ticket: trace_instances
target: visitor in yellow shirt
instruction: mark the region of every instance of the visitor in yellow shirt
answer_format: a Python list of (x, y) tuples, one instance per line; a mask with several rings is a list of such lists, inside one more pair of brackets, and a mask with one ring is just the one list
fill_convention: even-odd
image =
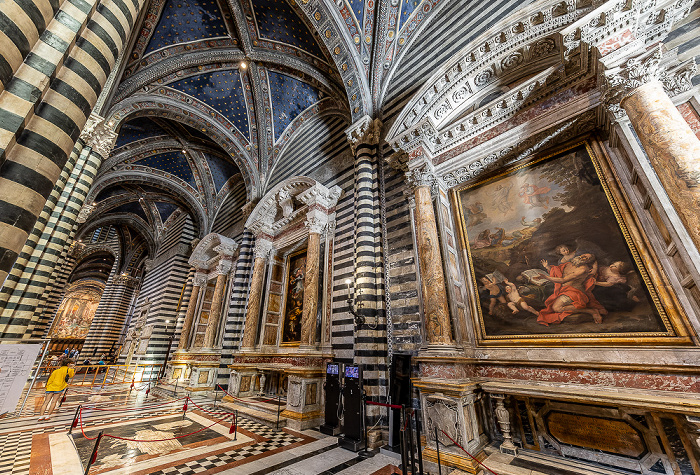
[[(69, 379), (73, 377), (75, 373), (74, 367), (76, 362), (72, 359), (64, 359), (61, 363), (61, 367), (52, 372), (47, 382), (46, 387), (45, 399), (40, 411), (40, 416), (39, 421), (48, 420), (53, 412), (62, 392), (68, 385)], [(44, 413), (48, 407), (48, 414), (44, 417)]]

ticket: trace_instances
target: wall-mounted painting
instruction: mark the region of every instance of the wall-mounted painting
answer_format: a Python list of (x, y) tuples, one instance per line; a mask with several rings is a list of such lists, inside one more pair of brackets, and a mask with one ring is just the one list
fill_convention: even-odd
[(644, 243), (634, 243), (621, 212), (619, 190), (611, 190), (603, 176), (611, 173), (605, 162), (597, 157), (591, 144), (583, 142), (555, 154), (534, 159), (479, 182), (464, 185), (453, 192), (459, 214), (462, 242), (470, 268), (475, 317), (481, 344), (545, 343), (665, 342), (670, 343), (687, 342), (678, 305), (665, 305), (676, 300), (672, 295), (662, 294), (665, 284), (652, 282), (651, 274), (658, 276), (648, 250), (644, 250), (644, 263), (639, 254)]
[(301, 321), (303, 308), (304, 290), (304, 280), (306, 269), (306, 261), (307, 253), (305, 249), (288, 256), (286, 268), (287, 274), (286, 283), (286, 291), (284, 299), (285, 303), (283, 313), (282, 344), (298, 344), (301, 339)]
[(49, 338), (65, 338), (84, 339), (87, 335), (101, 297), (101, 292), (91, 289), (89, 290), (79, 290), (71, 293), (66, 296), (60, 305), (56, 315), (56, 322), (51, 330), (49, 334)]

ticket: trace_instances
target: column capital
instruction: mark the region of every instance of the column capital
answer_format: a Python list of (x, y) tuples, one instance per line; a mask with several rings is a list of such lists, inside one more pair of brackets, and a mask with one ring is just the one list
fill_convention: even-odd
[(208, 278), (208, 274), (197, 270), (194, 275), (193, 280), (193, 285), (196, 286), (203, 287), (206, 285)]
[(353, 124), (345, 131), (354, 153), (358, 145), (363, 144), (374, 145), (378, 144), (382, 127), (382, 123), (380, 119), (373, 119), (369, 116), (365, 115)]
[(220, 259), (215, 268), (213, 271), (217, 276), (220, 275), (225, 275), (229, 273), (231, 271), (232, 267), (232, 261), (228, 259)]
[(255, 258), (260, 258), (267, 259), (269, 256), (273, 248), (271, 241), (260, 237), (256, 237), (255, 243), (253, 251)]
[(118, 135), (106, 121), (106, 119), (92, 112), (81, 132), (80, 137), (94, 152), (98, 154), (104, 159), (108, 157), (112, 150)]
[(309, 229), (309, 233), (322, 234), (327, 225), (329, 220), (327, 214), (320, 210), (316, 208), (309, 210), (306, 216), (305, 224)]
[(125, 273), (123, 273), (116, 276), (113, 281), (115, 285), (119, 285), (128, 287), (133, 288), (138, 284), (139, 280), (138, 278), (129, 275)]
[(333, 209), (336, 205), (342, 193), (342, 189), (336, 185), (329, 189), (321, 184), (318, 183), (296, 196), (297, 199), (310, 207), (320, 207), (327, 211)]
[(91, 205), (84, 203), (80, 210), (76, 219), (77, 224), (81, 224), (85, 223), (92, 212), (96, 207), (95, 205)]
[(439, 178), (435, 171), (434, 167), (431, 162), (426, 160), (416, 163), (409, 163), (407, 172), (405, 173), (407, 186), (413, 191), (418, 188), (423, 187), (429, 187), (433, 195), (436, 193), (439, 182)]

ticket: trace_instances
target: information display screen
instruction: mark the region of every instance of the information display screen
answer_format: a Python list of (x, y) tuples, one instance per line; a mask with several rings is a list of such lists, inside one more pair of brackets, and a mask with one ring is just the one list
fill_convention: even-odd
[(339, 373), (339, 365), (337, 364), (328, 364), (327, 367), (327, 374), (336, 375), (340, 374)]
[(350, 378), (359, 379), (359, 367), (357, 366), (346, 366), (345, 371), (345, 376), (346, 378)]

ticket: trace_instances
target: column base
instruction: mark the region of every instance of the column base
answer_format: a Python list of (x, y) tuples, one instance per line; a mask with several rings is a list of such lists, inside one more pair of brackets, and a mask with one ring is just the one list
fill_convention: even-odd
[[(441, 464), (447, 465), (472, 474), (475, 474), (482, 470), (480, 465), (473, 459), (463, 453), (459, 454), (444, 450), (441, 447), (440, 454), (440, 460)], [(437, 451), (431, 447), (426, 447), (423, 451), (423, 459), (437, 464)], [(472, 455), (480, 461), (485, 460), (487, 456), (483, 450), (482, 450), (477, 453)]]

